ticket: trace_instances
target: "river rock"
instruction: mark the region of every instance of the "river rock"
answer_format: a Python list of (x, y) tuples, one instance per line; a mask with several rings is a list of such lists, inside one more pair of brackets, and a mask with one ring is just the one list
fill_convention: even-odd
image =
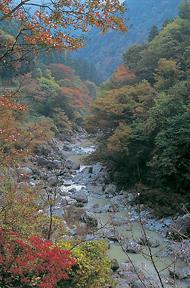
[(190, 279), (190, 265), (189, 267), (179, 268), (174, 269), (176, 270), (172, 269), (169, 269), (169, 271), (170, 277), (175, 278), (180, 280), (189, 279)]
[(132, 240), (126, 240), (128, 241), (124, 242), (121, 244), (125, 252), (128, 253), (136, 254), (140, 253), (142, 249), (141, 247), (136, 241)]
[(58, 180), (56, 176), (52, 176), (47, 179), (48, 184), (52, 186), (56, 186), (58, 182)]
[(95, 163), (97, 164), (93, 165), (92, 169), (92, 173), (96, 175), (100, 175), (99, 174), (102, 170), (103, 168), (101, 164), (99, 163)]
[(33, 175), (33, 170), (31, 168), (27, 167), (20, 167), (22, 168), (18, 168), (18, 170), (17, 170), (19, 174), (25, 176), (29, 176)]
[(110, 194), (115, 195), (117, 190), (117, 188), (115, 184), (108, 184), (107, 186), (106, 184), (105, 191), (104, 190), (105, 194)]
[(103, 186), (100, 184), (89, 184), (88, 186), (87, 184), (87, 189), (90, 193), (97, 194), (102, 194), (103, 190)]
[(110, 240), (115, 242), (118, 241), (118, 232), (117, 234), (115, 230), (110, 228), (111, 229), (107, 228), (106, 228), (102, 230), (102, 234), (104, 238), (105, 237)]
[[(129, 224), (129, 222), (128, 218), (121, 216), (116, 215), (112, 217), (112, 225), (117, 226), (119, 226)], [(129, 230), (131, 230), (131, 227), (129, 227)]]
[(77, 201), (69, 196), (66, 196), (62, 197), (62, 198), (61, 202), (62, 206), (73, 205), (77, 203)]
[(138, 240), (138, 244), (142, 245), (143, 246), (147, 246), (152, 248), (156, 248), (159, 247), (160, 244), (158, 240), (150, 239), (152, 238), (143, 236)]
[(73, 196), (72, 194), (72, 198), (79, 202), (86, 203), (88, 203), (88, 198), (86, 194), (81, 190), (79, 191), (77, 191)]
[(92, 227), (96, 227), (98, 226), (98, 222), (95, 215), (92, 213), (87, 211), (82, 215), (81, 220), (83, 221), (88, 225)]
[(65, 166), (67, 169), (76, 170), (80, 169), (80, 164), (72, 160), (68, 159), (67, 161), (66, 159)]
[(60, 168), (56, 165), (59, 164), (55, 161), (49, 160), (43, 157), (44, 156), (38, 156), (40, 157), (36, 157), (37, 163), (38, 165), (44, 167), (48, 169), (55, 169)]
[(190, 234), (190, 214), (186, 214), (186, 215), (178, 217), (176, 221), (175, 221), (173, 225), (171, 225), (171, 226), (167, 232), (167, 236), (171, 237), (175, 239), (180, 239), (188, 237)]
[(117, 260), (118, 259), (113, 258), (115, 259), (112, 259), (111, 264), (111, 268), (113, 272), (117, 271), (119, 268), (119, 264)]

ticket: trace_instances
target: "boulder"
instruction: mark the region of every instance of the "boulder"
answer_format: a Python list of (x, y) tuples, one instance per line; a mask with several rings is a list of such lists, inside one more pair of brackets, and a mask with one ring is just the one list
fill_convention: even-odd
[(139, 245), (136, 241), (132, 240), (126, 240), (128, 241), (124, 242), (121, 244), (125, 252), (128, 253), (136, 254), (140, 253), (142, 249), (141, 246), (142, 245)]
[(61, 202), (62, 206), (73, 205), (77, 202), (76, 200), (71, 198), (72, 197), (66, 196), (62, 197), (62, 198)]
[(148, 237), (143, 236), (139, 238), (138, 243), (139, 244), (143, 246), (147, 246), (152, 248), (156, 248), (159, 247), (160, 244), (158, 240), (150, 239), (152, 238)]
[(111, 268), (113, 272), (117, 271), (119, 268), (119, 264), (117, 260), (118, 259), (113, 258), (115, 259), (112, 259), (111, 264)]
[(18, 168), (18, 170), (17, 170), (19, 174), (19, 175), (24, 176), (29, 176), (33, 175), (33, 170), (31, 168), (27, 167), (20, 167), (22, 168)]
[(132, 286), (129, 286), (129, 284), (127, 280), (123, 279), (118, 279), (117, 283), (116, 288), (129, 288)]
[(175, 270), (173, 269), (169, 269), (169, 273), (171, 278), (175, 278), (181, 280), (190, 279), (190, 267), (185, 267), (183, 268), (176, 268)]
[(72, 195), (72, 198), (79, 202), (86, 203), (88, 203), (88, 198), (86, 194), (81, 190), (79, 191), (78, 191)]
[(190, 214), (186, 214), (183, 216), (178, 217), (176, 221), (171, 226), (168, 230), (167, 232), (167, 236), (172, 237), (170, 238), (180, 239), (188, 237), (190, 234)]
[(96, 174), (94, 175), (99, 175), (99, 174), (102, 170), (103, 168), (101, 164), (100, 163), (96, 163), (98, 164), (93, 165), (91, 173)]
[(80, 169), (80, 164), (72, 160), (68, 159), (67, 161), (66, 159), (65, 166), (67, 169), (76, 170)]
[(87, 211), (82, 215), (81, 220), (83, 221), (89, 226), (93, 227), (97, 227), (98, 226), (98, 222), (95, 215), (92, 213)]
[(56, 186), (58, 184), (58, 180), (56, 176), (52, 176), (48, 178), (47, 181), (50, 186)]
[(108, 184), (107, 186), (106, 184), (105, 191), (104, 190), (105, 194), (110, 194), (115, 195), (117, 190), (117, 188), (115, 184)]
[(54, 161), (45, 158), (42, 156), (38, 156), (40, 157), (36, 157), (37, 163), (40, 166), (44, 167), (48, 169), (59, 169), (60, 167), (60, 163), (63, 163), (60, 161), (52, 160)]

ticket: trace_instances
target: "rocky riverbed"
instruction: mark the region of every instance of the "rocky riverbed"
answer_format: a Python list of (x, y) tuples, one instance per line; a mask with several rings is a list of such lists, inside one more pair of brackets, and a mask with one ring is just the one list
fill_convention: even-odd
[[(133, 205), (134, 194), (129, 191), (119, 191), (117, 187), (114, 183), (110, 183), (109, 175), (105, 167), (100, 163), (94, 163), (90, 165), (84, 165), (83, 161), (84, 157), (95, 151), (95, 147), (83, 130), (71, 139), (66, 139), (63, 141), (53, 140), (47, 145), (41, 146), (31, 158), (29, 163), (18, 169), (18, 173), (22, 181), (23, 175), (28, 177), (28, 184), (34, 187), (42, 184), (42, 189), (45, 189), (56, 196), (56, 203), (53, 208), (53, 214), (64, 218), (65, 224), (68, 230), (67, 238), (79, 239), (89, 241), (95, 239), (106, 239), (109, 243), (109, 255), (112, 260), (113, 277), (118, 281), (117, 288), (163, 287), (190, 288), (190, 241), (187, 239), (179, 242), (168, 239), (166, 236), (171, 230), (175, 222), (172, 218), (167, 218), (160, 220), (154, 218), (149, 211), (142, 206), (138, 207)], [(160, 275), (162, 280), (158, 280)]]

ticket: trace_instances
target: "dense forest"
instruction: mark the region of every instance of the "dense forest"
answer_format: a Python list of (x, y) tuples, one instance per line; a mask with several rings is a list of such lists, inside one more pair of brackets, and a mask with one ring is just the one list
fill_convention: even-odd
[(190, 98), (190, 1), (171, 0), (130, 0), (126, 3), (120, 0), (90, 1), (60, 0), (53, 1), (43, 0), (1, 0), (0, 5), (0, 288), (166, 288), (189, 288), (190, 237)]
[(168, 21), (173, 19), (177, 15), (178, 11), (178, 7), (181, 1), (182, 0), (161, 0), (157, 1), (153, 0), (129, 0), (125, 2), (126, 11), (125, 14), (128, 30), (128, 34), (119, 33), (112, 31), (104, 35), (100, 34), (98, 30), (94, 28), (89, 32), (86, 36), (88, 40), (86, 46), (74, 53), (79, 57), (86, 59), (91, 59), (92, 63), (94, 63), (104, 81), (114, 72), (118, 65), (122, 63), (122, 56), (125, 50), (132, 45), (137, 44), (144, 43), (147, 39), (152, 26), (156, 25), (159, 31), (163, 24)]
[[(102, 87), (101, 94), (93, 104), (93, 115), (89, 117), (88, 129), (102, 132), (98, 157), (108, 162), (112, 170), (114, 180), (129, 187), (139, 184), (141, 193), (140, 201), (145, 202), (153, 207), (158, 215), (174, 213), (181, 207), (180, 203), (185, 203), (189, 208), (190, 200), (189, 189), (190, 185), (189, 162), (190, 135), (189, 100), (189, 78), (190, 16), (190, 3), (184, 3), (180, 9), (179, 16), (163, 27), (158, 35), (151, 32), (150, 42), (140, 45), (133, 46), (124, 53), (123, 63)], [(143, 184), (156, 189), (143, 188)]]

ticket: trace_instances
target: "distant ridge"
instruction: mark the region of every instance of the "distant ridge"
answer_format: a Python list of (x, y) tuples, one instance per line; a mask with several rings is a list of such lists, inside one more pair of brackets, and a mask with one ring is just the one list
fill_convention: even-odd
[(122, 60), (122, 55), (125, 50), (131, 45), (144, 42), (147, 38), (151, 28), (153, 25), (157, 25), (159, 29), (163, 24), (165, 20), (174, 18), (177, 14), (179, 5), (183, 0), (128, 0), (126, 5), (127, 5), (126, 19), (127, 25), (129, 30), (128, 33), (123, 33), (111, 31), (105, 35), (101, 36), (96, 29), (92, 29), (88, 36), (87, 42), (87, 46), (75, 53), (75, 57), (80, 57), (88, 60), (95, 64), (97, 69), (101, 75), (104, 80), (108, 78)]

